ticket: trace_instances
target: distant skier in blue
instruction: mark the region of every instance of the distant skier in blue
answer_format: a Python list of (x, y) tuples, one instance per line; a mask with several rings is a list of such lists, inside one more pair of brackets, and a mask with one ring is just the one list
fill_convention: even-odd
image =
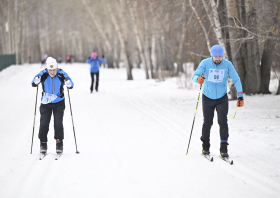
[(96, 52), (92, 52), (92, 53), (91, 57), (88, 58), (86, 62), (87, 63), (91, 65), (90, 70), (91, 80), (92, 78), (90, 90), (91, 92), (92, 93), (94, 85), (94, 75), (96, 75), (96, 81), (95, 88), (96, 92), (98, 92), (99, 80), (99, 63), (104, 63), (105, 61), (104, 55), (102, 55), (102, 59), (101, 59), (98, 57)]
[(48, 57), (46, 61), (46, 66), (47, 68), (37, 74), (34, 78), (31, 83), (33, 87), (37, 87), (41, 82), (42, 86), (42, 94), (40, 110), (41, 117), (40, 118), (39, 138), (40, 140), (40, 152), (44, 154), (47, 152), (47, 144), (48, 140), (47, 136), (49, 129), (49, 124), (51, 119), (52, 113), (54, 117), (54, 130), (55, 134), (54, 137), (56, 141), (56, 149), (57, 153), (62, 153), (63, 151), (64, 128), (63, 127), (63, 118), (65, 107), (65, 103), (64, 90), (63, 86), (65, 85), (67, 88), (72, 89), (74, 85), (71, 79), (66, 72), (59, 68), (56, 60), (52, 57)]
[(213, 123), (214, 113), (216, 108), (218, 119), (218, 123), (220, 127), (220, 136), (221, 140), (220, 149), (220, 153), (222, 158), (227, 158), (229, 157), (227, 148), (228, 144), (228, 138), (229, 136), (228, 129), (227, 117), (229, 105), (228, 107), (227, 86), (227, 81), (229, 77), (232, 79), (237, 91), (237, 98), (238, 96), (237, 105), (238, 107), (242, 107), (244, 104), (243, 94), (241, 82), (239, 76), (231, 62), (223, 58), (224, 50), (221, 45), (215, 45), (211, 47), (211, 55), (212, 57), (202, 60), (195, 72), (192, 78), (193, 81), (200, 84), (204, 84), (203, 88), (202, 103), (204, 121), (202, 129), (202, 134), (201, 139), (203, 148), (202, 153), (204, 155), (210, 155), (210, 130)]

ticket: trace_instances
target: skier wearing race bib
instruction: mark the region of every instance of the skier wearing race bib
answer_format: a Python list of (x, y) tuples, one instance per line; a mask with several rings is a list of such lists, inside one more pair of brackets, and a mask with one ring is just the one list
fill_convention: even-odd
[(244, 104), (242, 88), (241, 82), (237, 72), (231, 62), (223, 58), (224, 50), (222, 46), (218, 45), (211, 46), (211, 57), (206, 59), (202, 60), (195, 72), (192, 78), (193, 81), (202, 85), (204, 83), (202, 94), (202, 101), (203, 113), (204, 121), (202, 129), (202, 134), (201, 139), (203, 148), (202, 153), (204, 155), (210, 155), (210, 130), (213, 123), (214, 114), (215, 108), (218, 116), (218, 123), (220, 127), (220, 139), (221, 137), (220, 151), (221, 157), (225, 158), (229, 157), (227, 148), (228, 144), (228, 136), (229, 138), (227, 118), (228, 110), (227, 81), (229, 76), (232, 79), (237, 91), (238, 100), (237, 101), (237, 106), (241, 108)]
[(74, 84), (68, 74), (58, 67), (57, 61), (51, 57), (47, 57), (46, 64), (47, 68), (37, 74), (31, 82), (33, 87), (37, 87), (41, 81), (42, 87), (42, 97), (40, 109), (40, 123), (39, 134), (38, 136), (40, 140), (40, 153), (47, 153), (47, 143), (48, 139), (47, 136), (49, 129), (49, 125), (52, 113), (53, 113), (54, 117), (54, 127), (55, 135), (54, 137), (56, 141), (56, 149), (57, 153), (62, 153), (63, 151), (64, 128), (63, 127), (63, 118), (65, 106), (64, 87), (63, 89), (64, 84), (67, 88), (72, 89)]

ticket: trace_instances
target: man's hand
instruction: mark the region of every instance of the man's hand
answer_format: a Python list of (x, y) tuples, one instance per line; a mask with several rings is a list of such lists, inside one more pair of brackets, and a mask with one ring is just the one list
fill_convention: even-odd
[(244, 101), (243, 97), (239, 97), (237, 101), (237, 107), (242, 107), (244, 105)]
[(65, 82), (65, 86), (69, 88), (72, 87), (71, 82), (72, 81), (68, 80), (66, 81)]
[(104, 54), (103, 56), (102, 54), (102, 58), (105, 58)]
[(197, 81), (199, 84), (203, 84), (204, 82), (205, 76), (200, 76), (197, 80)]
[(40, 77), (36, 77), (34, 80), (34, 82), (37, 86), (39, 84), (41, 80), (40, 81)]

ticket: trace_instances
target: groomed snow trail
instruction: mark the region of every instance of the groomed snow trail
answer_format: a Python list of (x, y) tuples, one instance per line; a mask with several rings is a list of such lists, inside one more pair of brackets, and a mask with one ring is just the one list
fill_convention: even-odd
[(55, 146), (53, 124), (51, 119), (48, 146), (48, 154), (43, 160), (39, 160), (39, 143), (38, 134), (40, 118), (39, 112), (41, 85), (39, 89), (33, 148), (33, 155), (30, 150), (34, 113), (36, 88), (31, 87), (31, 80), (42, 68), (37, 64), (32, 65), (12, 66), (0, 72), (1, 105), (0, 110), (0, 197), (7, 198), (63, 198), (91, 197), (106, 198), (116, 197), (125, 198), (156, 198), (201, 197), (279, 197), (280, 189), (280, 142), (280, 96), (268, 95), (245, 96), (245, 106), (237, 111), (236, 119), (230, 119), (236, 109), (236, 101), (229, 101), (229, 155), (234, 161), (233, 167), (219, 159), (219, 130), (216, 113), (211, 133), (211, 153), (214, 158), (214, 162), (210, 162), (201, 156), (201, 144), (200, 137), (203, 120), (200, 100), (188, 156), (185, 156), (196, 104), (199, 86), (192, 90), (180, 89), (176, 88), (176, 80), (172, 79), (159, 83), (152, 80), (145, 80), (144, 71), (133, 69), (134, 81), (126, 81), (126, 73), (124, 69), (100, 69), (100, 88), (98, 93), (89, 94), (90, 79), (89, 66), (85, 64), (59, 65), (72, 79), (75, 85), (74, 89), (70, 90), (70, 95), (79, 154), (75, 153), (75, 145), (67, 90), (65, 90), (65, 100), (66, 108), (64, 116), (64, 129), (65, 133), (64, 152), (59, 160), (55, 160)]

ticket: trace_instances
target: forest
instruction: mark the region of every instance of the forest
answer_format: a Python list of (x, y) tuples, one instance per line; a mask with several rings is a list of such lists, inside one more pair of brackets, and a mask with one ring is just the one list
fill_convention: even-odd
[[(41, 56), (45, 54), (57, 58), (71, 54), (75, 62), (85, 62), (93, 50), (100, 56), (105, 55), (107, 68), (115, 68), (126, 67), (127, 80), (133, 80), (132, 68), (142, 68), (146, 79), (156, 78), (160, 75), (172, 76), (187, 75), (186, 63), (193, 63), (195, 69), (204, 58), (210, 57), (210, 47), (216, 44), (222, 45), (226, 51), (224, 57), (232, 62), (240, 77), (245, 94), (269, 94), (269, 82), (273, 73), (279, 80), (280, 74), (280, 0), (104, 0), (100, 1), (96, 0), (0, 0), (0, 55), (11, 54), (16, 54), (16, 63), (20, 64), (40, 62)], [(236, 92), (233, 84), (229, 79), (230, 94), (232, 99), (236, 99)], [(280, 94), (279, 82), (277, 94)]]

